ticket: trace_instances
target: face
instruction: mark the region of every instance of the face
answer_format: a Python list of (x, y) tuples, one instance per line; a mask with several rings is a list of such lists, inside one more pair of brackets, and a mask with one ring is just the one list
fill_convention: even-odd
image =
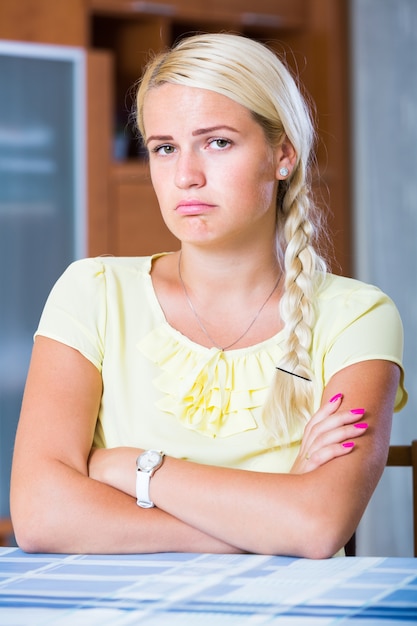
[(274, 150), (268, 145), (263, 131), (247, 109), (224, 96), (208, 90), (168, 84), (150, 90), (145, 99), (143, 113), (147, 147), (149, 151), (151, 176), (163, 217), (168, 227), (181, 241), (202, 244), (217, 242), (228, 243), (241, 241), (258, 236), (273, 237), (275, 230), (275, 201), (277, 186), (277, 172), (283, 164), (284, 156), (281, 149)]

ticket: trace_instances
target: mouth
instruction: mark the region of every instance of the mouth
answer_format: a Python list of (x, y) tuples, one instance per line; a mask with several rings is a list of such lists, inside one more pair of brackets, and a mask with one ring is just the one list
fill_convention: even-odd
[(175, 210), (179, 215), (200, 215), (205, 214), (213, 209), (214, 205), (203, 202), (199, 200), (195, 200), (194, 199), (181, 201), (176, 207)]

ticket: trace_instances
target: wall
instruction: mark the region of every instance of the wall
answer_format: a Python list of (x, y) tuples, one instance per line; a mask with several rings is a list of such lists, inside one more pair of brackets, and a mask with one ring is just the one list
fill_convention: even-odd
[[(393, 419), (392, 444), (407, 443), (417, 436), (417, 386), (417, 176), (417, 2), (413, 0), (352, 0), (352, 76), (354, 144), (353, 153), (353, 177), (355, 189), (355, 242), (356, 276), (380, 287), (394, 299), (402, 316), (405, 333), (404, 359), (409, 400), (408, 406)], [(359, 529), (357, 539), (357, 553), (365, 555), (385, 555), (412, 556), (411, 471), (405, 468), (385, 469), (384, 475)]]

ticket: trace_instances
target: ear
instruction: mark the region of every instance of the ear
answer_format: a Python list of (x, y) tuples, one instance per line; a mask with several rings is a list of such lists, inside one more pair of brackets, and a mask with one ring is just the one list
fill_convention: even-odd
[(297, 160), (297, 154), (293, 146), (286, 136), (283, 141), (277, 149), (276, 154), (276, 176), (277, 180), (283, 180), (290, 176), (296, 164)]

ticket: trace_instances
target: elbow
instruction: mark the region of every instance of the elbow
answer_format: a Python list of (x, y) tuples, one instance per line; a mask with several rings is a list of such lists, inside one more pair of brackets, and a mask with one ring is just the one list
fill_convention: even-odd
[(17, 546), (25, 553), (47, 553), (47, 550), (41, 550), (40, 546), (36, 540), (36, 538), (25, 532), (21, 533), (15, 530), (15, 537)]
[(343, 548), (344, 544), (340, 527), (325, 516), (319, 515), (310, 517), (303, 526), (300, 541), (300, 552), (298, 556), (305, 558), (316, 560), (328, 559), (334, 556)]
[(299, 518), (297, 523), (290, 524), (285, 530), (281, 527), (278, 532), (276, 528), (270, 533), (264, 533), (262, 539), (260, 537), (254, 552), (264, 554), (270, 554), (278, 556), (286, 556), (316, 560), (328, 559), (335, 556), (345, 545), (351, 534), (328, 517), (324, 519), (322, 515), (311, 515), (307, 519), (304, 512)]
[(30, 525), (26, 524), (22, 524), (19, 520), (13, 519), (13, 523), (14, 535), (16, 542), (17, 546), (23, 551), (27, 553), (33, 553), (40, 552), (40, 547), (37, 542), (36, 533), (31, 530)]
[(346, 538), (349, 533), (346, 532), (346, 528), (336, 521), (331, 519), (327, 516), (317, 515), (315, 517), (311, 517), (303, 526), (297, 553), (299, 557), (317, 560), (332, 558), (343, 549), (350, 536)]
[(333, 519), (327, 514), (322, 511), (316, 511), (316, 515), (312, 515), (301, 525), (300, 541), (297, 556), (310, 559), (317, 560), (332, 558), (343, 549), (348, 539), (344, 537), (348, 534), (344, 524), (339, 520)]
[(57, 532), (52, 530), (50, 532), (46, 527), (30, 521), (18, 521), (13, 522), (14, 534), (17, 546), (25, 553), (41, 553), (45, 554), (52, 553), (65, 553), (69, 552), (68, 547), (60, 544), (60, 539)]
[[(53, 542), (56, 535), (50, 527), (48, 517), (45, 513), (46, 508), (42, 511), (41, 505), (36, 503), (32, 498), (25, 502), (24, 499), (12, 497), (10, 505), (12, 522), (15, 540), (19, 548), (27, 553), (46, 553), (55, 552)], [(32, 506), (29, 504), (32, 500)]]
[(337, 538), (329, 536), (324, 538), (321, 536), (318, 537), (314, 535), (309, 542), (304, 544), (302, 547), (301, 554), (297, 555), (303, 558), (317, 560), (329, 559), (338, 554), (340, 550), (344, 547), (344, 543)]
[(18, 547), (23, 551), (27, 553), (45, 553), (52, 552), (51, 548), (44, 536), (42, 529), (39, 524), (31, 522), (29, 518), (21, 519), (20, 516), (15, 514), (16, 515), (12, 515), (12, 520), (14, 532), (14, 536)]

